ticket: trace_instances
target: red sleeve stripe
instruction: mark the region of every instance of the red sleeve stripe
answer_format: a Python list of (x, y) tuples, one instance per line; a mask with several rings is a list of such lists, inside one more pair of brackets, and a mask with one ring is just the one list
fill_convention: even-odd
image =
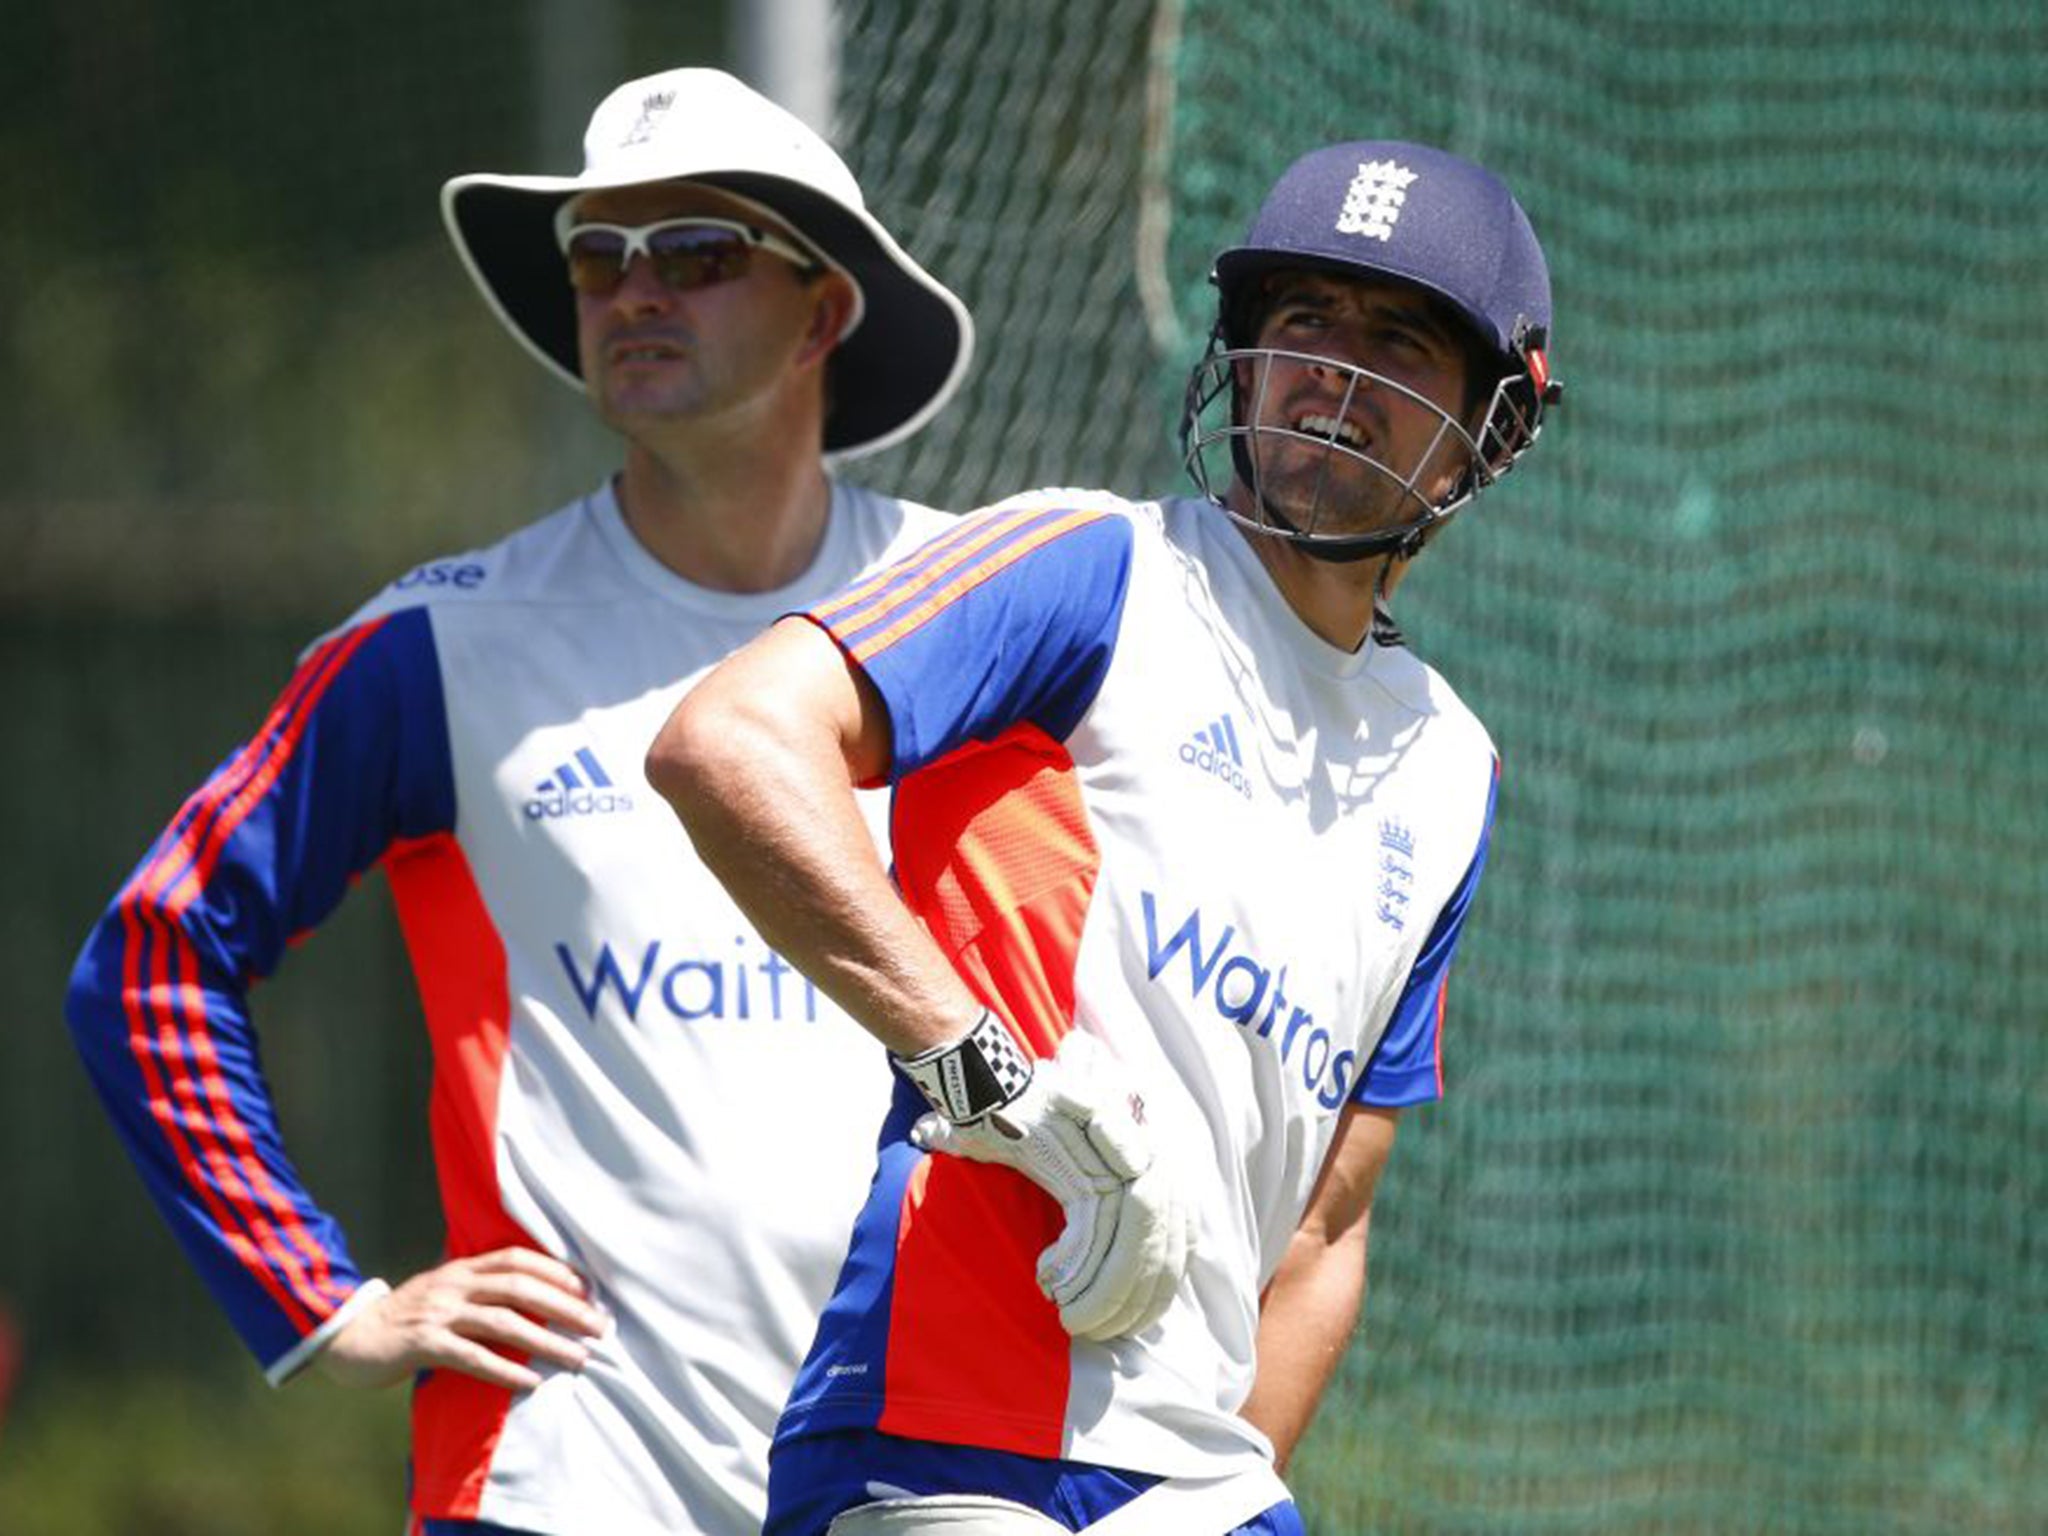
[[(211, 824), (199, 839), (188, 834), (160, 852), (153, 864), (162, 872), (152, 883), (170, 917), (177, 918), (197, 899), (213, 872), (225, 843), (286, 768), (322, 696), (359, 648), (380, 626), (380, 621), (364, 625), (327, 643), (306, 660), (264, 726), (231, 764), (194, 797), (202, 803), (186, 824), (192, 832), (211, 813)], [(191, 854), (181, 870), (169, 854), (180, 851)]]
[(1060, 512), (1026, 534), (1016, 537), (1013, 523), (997, 519), (985, 527), (979, 537), (968, 540), (913, 573), (903, 573), (860, 620), (858, 636), (839, 635), (853, 661), (863, 663), (910, 634), (968, 592), (999, 575), (1030, 554), (1066, 534), (1110, 515), (1098, 509)]
[[(241, 752), (194, 795), (122, 900), (129, 947), (124, 963), (124, 996), (130, 1021), (130, 1047), (151, 1090), (151, 1107), (185, 1175), (237, 1256), (301, 1329), (310, 1329), (342, 1302), (323, 1248), (307, 1231), (293, 1203), (273, 1183), (236, 1109), (217, 1057), (197, 976), (197, 957), (177, 922), (204, 891), (228, 839), (284, 771), (327, 688), (375, 628), (374, 623), (339, 637), (316, 651), (297, 672), (264, 726)], [(142, 975), (144, 950), (151, 956), (146, 986)]]
[[(211, 827), (224, 805), (223, 788), (243, 782), (269, 749), (273, 732), (299, 709), (308, 691), (325, 688), (333, 670), (326, 664), (351, 636), (343, 635), (320, 647), (295, 670), (262, 726), (215, 775), (186, 801), (151, 853), (149, 868), (155, 868), (180, 848), (189, 855), (211, 837)], [(376, 628), (367, 625), (364, 634)], [(158, 880), (159, 890), (167, 882)]]
[(151, 1053), (165, 1074), (152, 1108), (176, 1152), (188, 1186), (201, 1194), (230, 1248), (275, 1297), (283, 1287), (290, 1295), (282, 1310), (303, 1330), (339, 1303), (324, 1252), (305, 1230), (294, 1208), (270, 1181), (221, 1074), (197, 977), (197, 955), (175, 922), (205, 887), (202, 880), (167, 898), (181, 861), (189, 868), (195, 844), (219, 846), (247, 808), (230, 818), (219, 814), (270, 755), (279, 751), (292, 718), (318, 697), (351, 647), (328, 647), (300, 670), (262, 732), (195, 797), (135, 883), (128, 900), (130, 939), (141, 951), (128, 967), (131, 983), (140, 983), (146, 965), (148, 985), (131, 984), (124, 995), (131, 1020), (131, 1052), (139, 1061)]
[[(183, 1132), (184, 1114), (156, 1066), (156, 1050), (161, 1050), (167, 1060), (175, 1059), (179, 1049), (175, 1032), (165, 1023), (153, 1042), (145, 1010), (153, 1006), (142, 988), (139, 975), (145, 920), (132, 902), (124, 902), (121, 909), (125, 939), (122, 995), (130, 1023), (129, 1042), (146, 1088), (149, 1107), (183, 1175), (236, 1259), (254, 1276), (296, 1329), (310, 1333), (323, 1314), (308, 1311), (283, 1285), (274, 1266), (230, 1214), (201, 1167), (200, 1157)], [(208, 1139), (207, 1167), (221, 1169), (219, 1151)], [(223, 1186), (233, 1181), (224, 1168)], [(195, 1131), (204, 1134), (204, 1125), (195, 1125)], [(276, 1255), (274, 1243), (265, 1250)]]
[[(306, 1230), (292, 1201), (276, 1188), (234, 1106), (232, 1095), (220, 1071), (200, 986), (196, 983), (197, 958), (177, 925), (185, 912), (204, 892), (228, 840), (276, 782), (295, 753), (322, 696), (380, 624), (371, 623), (326, 643), (300, 668), (262, 731), (200, 797), (218, 807), (194, 863), (162, 893), (158, 919), (173, 943), (180, 969), (180, 985), (171, 996), (200, 1073), (201, 1101), (210, 1107), (240, 1169), (251, 1176), (255, 1194), (278, 1219), (290, 1247), (286, 1250), (287, 1270), (297, 1285), (303, 1277), (292, 1253), (310, 1258), (322, 1314), (346, 1298), (333, 1282), (325, 1249)], [(241, 1203), (255, 1210), (254, 1199), (244, 1194)], [(170, 875), (170, 861), (162, 860), (165, 876)]]
[(1442, 1034), (1446, 1011), (1448, 980), (1447, 973), (1440, 981), (1436, 999), (1436, 1024), (1434, 1046), (1435, 1083), (1438, 1097), (1443, 1097), (1445, 1090), (1443, 1063), (1443, 1043)]
[[(262, 730), (193, 800), (135, 883), (131, 901), (143, 920), (142, 941), (152, 956), (149, 991), (130, 990), (131, 1043), (137, 1053), (150, 1051), (149, 1022), (155, 1018), (156, 1056), (169, 1075), (168, 1095), (155, 1106), (160, 1123), (185, 1125), (199, 1145), (182, 1147), (187, 1182), (208, 1195), (225, 1190), (235, 1223), (221, 1223), (224, 1234), (241, 1228), (236, 1250), (273, 1293), (282, 1282), (297, 1298), (285, 1311), (295, 1318), (321, 1319), (343, 1299), (333, 1284), (325, 1252), (305, 1229), (293, 1204), (273, 1185), (236, 1110), (219, 1065), (196, 979), (196, 955), (175, 924), (204, 890), (224, 844), (288, 763), (321, 696), (375, 626), (369, 626), (324, 646), (299, 670)], [(254, 1262), (251, 1242), (269, 1260)], [(218, 1221), (219, 1206), (207, 1200)]]
[[(183, 1130), (195, 1100), (185, 1082), (177, 1093), (158, 1069), (158, 1050), (166, 1062), (176, 1062), (181, 1055), (179, 1039), (167, 1013), (154, 1028), (150, 1016), (160, 1013), (162, 997), (145, 989), (142, 978), (145, 951), (156, 953), (151, 965), (152, 983), (162, 989), (165, 970), (161, 957), (169, 935), (160, 913), (141, 899), (144, 880), (175, 846), (189, 844), (195, 825), (209, 809), (208, 786), (193, 796), (161, 840), (150, 864), (138, 873), (120, 902), (124, 934), (122, 995), (130, 1023), (130, 1049), (143, 1078), (150, 1107), (187, 1182), (235, 1256), (258, 1280), (296, 1326), (309, 1331), (322, 1313), (308, 1311), (282, 1286), (275, 1267), (264, 1259), (258, 1245), (222, 1203), (213, 1181), (203, 1176), (201, 1157)], [(320, 672), (317, 665), (308, 663), (295, 674), (266, 727), (218, 776), (221, 781), (245, 770), (272, 723), (288, 712)], [(202, 1119), (194, 1119), (194, 1132), (205, 1137), (204, 1159), (224, 1188), (239, 1185)], [(270, 1252), (279, 1253), (272, 1234), (260, 1225), (258, 1231)], [(277, 1256), (289, 1265), (289, 1254)]]
[(1011, 511), (971, 515), (961, 519), (956, 526), (935, 537), (898, 562), (881, 568), (818, 609), (816, 617), (826, 625), (838, 625), (895, 583), (929, 568), (966, 544), (981, 547), (1021, 523), (1042, 514), (1040, 510), (1022, 509)]
[(1070, 510), (1055, 506), (1037, 506), (971, 515), (946, 534), (939, 536), (906, 558), (871, 575), (819, 609), (816, 616), (823, 623), (841, 633), (867, 629), (898, 600), (897, 591), (917, 592), (962, 562), (1054, 518), (1071, 515)]

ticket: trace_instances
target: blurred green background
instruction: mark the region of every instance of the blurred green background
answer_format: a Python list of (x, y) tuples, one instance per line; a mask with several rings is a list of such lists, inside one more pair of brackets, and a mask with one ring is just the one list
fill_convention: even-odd
[[(2048, 1528), (2048, 1032), (2044, 475), (2048, 477), (2048, 13), (2034, 0), (1929, 8), (1901, 1), (1309, 0), (1285, 8), (1188, 0), (840, 0), (836, 135), (893, 232), (974, 305), (981, 341), (971, 382), (944, 418), (850, 477), (956, 508), (1040, 482), (1172, 489), (1174, 404), (1205, 327), (1205, 267), (1294, 152), (1333, 137), (1418, 137), (1484, 160), (1518, 189), (1551, 255), (1566, 406), (1525, 469), (1479, 503), (1401, 591), (1403, 625), (1494, 729), (1505, 767), (1493, 860), (1451, 995), (1445, 1104), (1411, 1116), (1378, 1210), (1368, 1319), (1294, 1478), (1315, 1532), (2034, 1532)], [(257, 719), (303, 644), (413, 562), (489, 539), (591, 485), (613, 445), (495, 326), (445, 246), (434, 199), (449, 174), (572, 168), (587, 109), (616, 80), (675, 63), (733, 63), (739, 30), (724, 5), (361, 3), (350, 8), (43, 0), (11, 8), (0, 53), (0, 387), (0, 675), (11, 710), (0, 1009), (0, 1292), (20, 1353), (0, 1422), (0, 1535), (392, 1531), (402, 1488), (403, 1398), (264, 1387), (146, 1203), (72, 1058), (59, 1011), (63, 980), (86, 927), (180, 799)], [(370, 1268), (397, 1275), (432, 1258), (439, 1236), (424, 1135), (425, 1049), (382, 883), (371, 881), (259, 996), (269, 1069), (294, 1153)]]

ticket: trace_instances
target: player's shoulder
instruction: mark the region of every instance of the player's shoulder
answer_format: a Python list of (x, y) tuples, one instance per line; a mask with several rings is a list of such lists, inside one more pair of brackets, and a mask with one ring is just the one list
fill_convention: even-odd
[(1131, 500), (1107, 489), (1055, 486), (1039, 488), (1007, 496), (978, 510), (975, 516), (1002, 516), (1056, 514), (1070, 514), (1076, 517), (1115, 517), (1141, 524), (1149, 523), (1156, 526), (1160, 519), (1160, 510), (1156, 503)]
[(1013, 494), (964, 514), (959, 523), (972, 527), (987, 527), (994, 537), (1028, 537), (1033, 544), (1053, 542), (1087, 530), (1091, 531), (1080, 543), (1100, 551), (1106, 535), (1111, 544), (1125, 551), (1148, 536), (1157, 538), (1162, 527), (1159, 507), (1154, 503), (1132, 500), (1105, 489), (1053, 486)]
[(360, 606), (342, 627), (347, 628), (414, 608), (440, 609), (497, 606), (542, 600), (563, 601), (574, 595), (578, 570), (594, 574), (610, 570), (612, 562), (603, 559), (591, 497), (581, 497), (491, 543), (430, 558), (399, 574)]
[(842, 523), (857, 567), (864, 569), (896, 559), (915, 550), (958, 523), (956, 514), (863, 486), (835, 480), (833, 516)]
[(1492, 759), (1497, 752), (1484, 724), (1445, 677), (1404, 642), (1383, 645), (1377, 642), (1366, 673), (1376, 688), (1408, 712), (1430, 719), (1432, 734), (1474, 756)]

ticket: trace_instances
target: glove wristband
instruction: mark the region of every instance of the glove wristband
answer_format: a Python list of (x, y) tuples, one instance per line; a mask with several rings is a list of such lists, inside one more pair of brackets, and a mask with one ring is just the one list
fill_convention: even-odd
[(892, 1060), (937, 1112), (954, 1125), (969, 1124), (1017, 1099), (1031, 1082), (1034, 1068), (1008, 1030), (986, 1007), (974, 1025), (962, 1039), (907, 1057), (892, 1055)]

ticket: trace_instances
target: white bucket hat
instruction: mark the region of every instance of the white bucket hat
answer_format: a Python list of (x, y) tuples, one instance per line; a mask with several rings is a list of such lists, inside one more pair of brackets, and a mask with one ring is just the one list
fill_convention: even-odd
[(585, 167), (579, 176), (470, 174), (453, 178), (442, 187), (441, 210), (457, 251), (494, 313), (532, 354), (565, 381), (582, 390), (575, 307), (554, 224), (562, 202), (582, 192), (684, 178), (726, 191), (768, 209), (855, 281), (862, 301), (857, 324), (838, 343), (824, 449), (839, 459), (876, 451), (912, 435), (946, 403), (965, 372), (974, 345), (971, 317), (961, 301), (906, 254), (867, 210), (859, 186), (841, 158), (804, 123), (721, 70), (685, 67), (627, 82), (600, 102), (585, 133)]

